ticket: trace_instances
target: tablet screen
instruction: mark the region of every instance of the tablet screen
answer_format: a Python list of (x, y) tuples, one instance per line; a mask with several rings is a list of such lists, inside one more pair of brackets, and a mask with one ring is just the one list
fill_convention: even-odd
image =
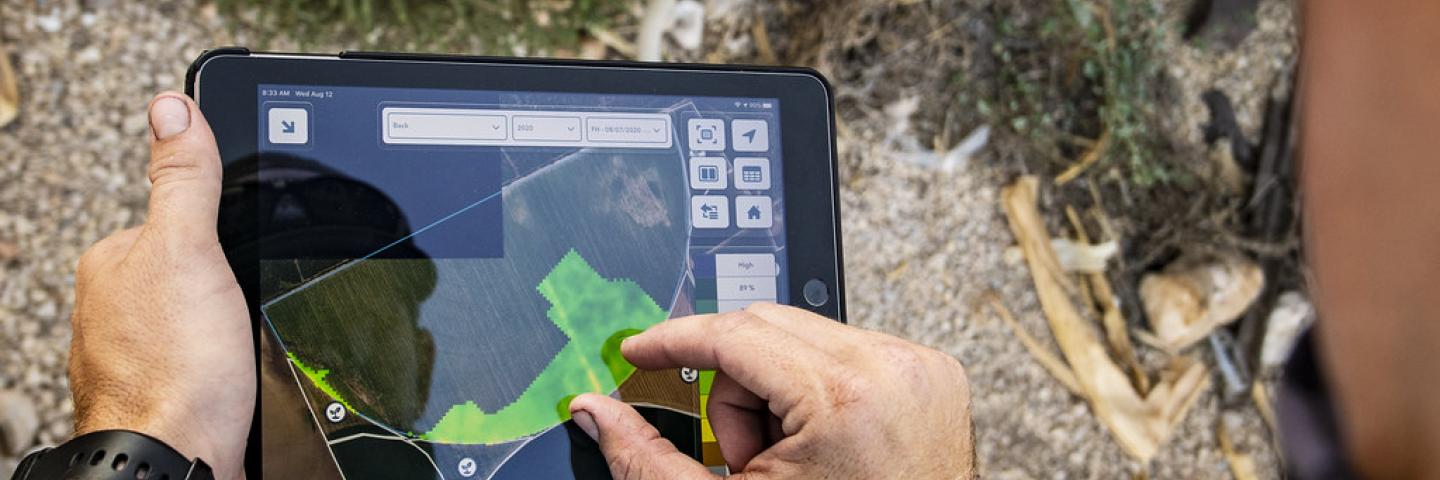
[(351, 478), (602, 478), (609, 474), (593, 443), (568, 420), (567, 400), (584, 391), (612, 395), (635, 406), (681, 449), (714, 466), (722, 463), (703, 408), (712, 375), (687, 369), (651, 372), (634, 370), (617, 352), (620, 340), (671, 317), (736, 310), (756, 301), (788, 301), (778, 99), (275, 85), (259, 85), (257, 164), (261, 312), (268, 331), (262, 372), (265, 462), (312, 462)]

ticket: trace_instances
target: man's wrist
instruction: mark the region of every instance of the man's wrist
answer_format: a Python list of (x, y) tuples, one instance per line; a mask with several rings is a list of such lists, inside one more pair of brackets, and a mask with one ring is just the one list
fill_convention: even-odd
[(218, 461), (217, 452), (205, 439), (204, 434), (198, 435), (190, 431), (179, 422), (167, 420), (164, 415), (139, 415), (140, 418), (123, 421), (89, 416), (77, 419), (73, 438), (78, 438), (91, 433), (115, 430), (139, 433), (162, 443), (188, 459), (200, 459), (209, 464)]
[(77, 436), (59, 446), (36, 451), (25, 458), (15, 472), (14, 480), (31, 480), (69, 478), (105, 479), (166, 478), (176, 480), (215, 480), (209, 465), (199, 458), (190, 459), (163, 441), (142, 433), (125, 430), (102, 430)]

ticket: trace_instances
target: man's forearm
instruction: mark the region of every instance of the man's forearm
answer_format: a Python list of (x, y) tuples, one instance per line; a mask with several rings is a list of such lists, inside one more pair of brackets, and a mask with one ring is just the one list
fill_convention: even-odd
[(1440, 474), (1440, 411), (1440, 379), (1432, 352), (1440, 339), (1440, 262), (1440, 129), (1440, 2), (1323, 0), (1304, 3), (1301, 97), (1303, 177), (1307, 252), (1314, 268), (1317, 298), (1322, 318), (1319, 328), (1324, 364), (1339, 408), (1343, 433), (1354, 466), (1363, 476), (1375, 478), (1434, 478)]

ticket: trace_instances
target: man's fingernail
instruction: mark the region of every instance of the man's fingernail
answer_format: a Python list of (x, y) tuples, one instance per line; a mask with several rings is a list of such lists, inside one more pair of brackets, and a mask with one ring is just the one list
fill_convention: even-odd
[(572, 420), (593, 440), (598, 441), (598, 431), (597, 426), (591, 414), (582, 410), (572, 412)]
[(185, 131), (190, 127), (190, 112), (186, 103), (176, 98), (169, 96), (159, 98), (152, 103), (149, 114), (151, 128), (153, 134), (157, 140), (165, 140)]

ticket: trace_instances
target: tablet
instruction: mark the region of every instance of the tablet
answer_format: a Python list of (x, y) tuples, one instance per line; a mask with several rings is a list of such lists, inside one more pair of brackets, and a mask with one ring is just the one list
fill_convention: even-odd
[(609, 478), (607, 467), (596, 445), (568, 418), (568, 400), (585, 391), (611, 395), (633, 405), (681, 450), (710, 466), (724, 465), (705, 411), (712, 373), (688, 369), (640, 372), (619, 356), (619, 341), (671, 317), (738, 310), (759, 301), (792, 304), (844, 321), (832, 100), (821, 76), (804, 69), (553, 61), (351, 53), (329, 56), (280, 55), (222, 48), (197, 58), (186, 84), (215, 131), (225, 167), (220, 239), (256, 316), (260, 398), (246, 469), (270, 478), (443, 478), (460, 479)]

